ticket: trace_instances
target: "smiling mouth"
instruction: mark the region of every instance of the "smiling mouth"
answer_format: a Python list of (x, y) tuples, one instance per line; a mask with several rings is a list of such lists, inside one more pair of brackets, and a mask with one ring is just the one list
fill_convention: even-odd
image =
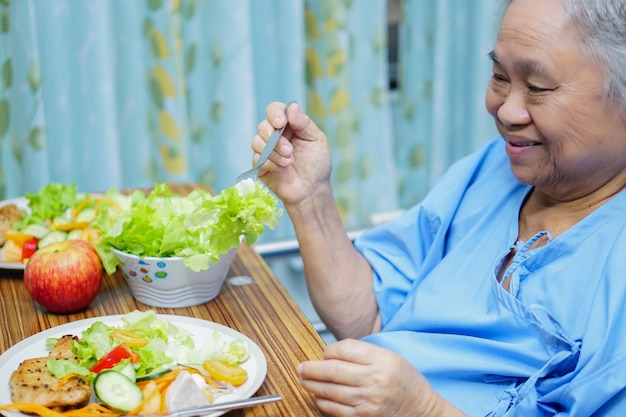
[(510, 146), (517, 147), (525, 147), (536, 146), (541, 145), (537, 142), (529, 141), (510, 141), (509, 139), (508, 143)]
[(535, 140), (520, 136), (515, 136), (505, 136), (506, 142), (509, 146), (514, 147), (527, 147), (538, 146), (542, 144)]

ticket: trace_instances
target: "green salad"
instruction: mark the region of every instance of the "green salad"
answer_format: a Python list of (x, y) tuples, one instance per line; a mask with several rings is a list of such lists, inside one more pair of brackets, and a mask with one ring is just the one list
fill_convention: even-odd
[(275, 227), (282, 212), (274, 195), (262, 183), (247, 179), (214, 195), (201, 189), (196, 189), (186, 196), (174, 194), (166, 184), (157, 184), (149, 194), (139, 190), (127, 195), (112, 188), (103, 194), (82, 194), (77, 192), (76, 184), (49, 183), (37, 193), (27, 194), (29, 213), (16, 224), (8, 237), (15, 240), (16, 261), (23, 259), (23, 246), (29, 239), (33, 239), (33, 252), (37, 249), (60, 240), (81, 238), (93, 244), (107, 273), (112, 274), (120, 262), (111, 250), (112, 248), (141, 257), (182, 257), (186, 266), (195, 271), (207, 269), (211, 262), (217, 262), (221, 256), (245, 240), (247, 244), (253, 244), (267, 227)]
[(111, 208), (99, 211), (91, 225), (101, 232), (100, 240), (94, 245), (108, 274), (112, 273), (120, 262), (111, 251), (111, 247), (141, 257), (182, 257), (186, 266), (195, 271), (209, 268), (210, 263), (219, 261), (219, 257), (240, 244), (243, 238), (249, 244), (253, 244), (267, 227), (274, 228), (282, 212), (278, 207), (277, 198), (264, 186), (257, 181), (245, 180), (215, 195), (198, 188), (186, 196), (175, 195), (166, 184), (159, 184), (147, 195), (136, 191), (132, 196), (132, 201), (129, 208), (122, 211)]
[[(87, 380), (91, 380), (106, 368), (122, 369), (129, 364), (131, 354), (136, 358), (133, 362), (134, 373), (137, 379), (168, 370), (177, 364), (200, 365), (207, 360), (214, 360), (232, 365), (239, 365), (249, 357), (248, 345), (242, 340), (233, 340), (229, 342), (221, 342), (217, 329), (203, 346), (195, 346), (192, 335), (186, 330), (172, 323), (160, 319), (153, 310), (141, 311), (136, 310), (122, 316), (122, 325), (117, 327), (97, 321), (79, 335), (79, 340), (72, 341), (72, 352), (78, 357), (78, 362), (61, 359), (47, 361), (46, 366), (59, 380), (69, 375), (81, 375)], [(126, 358), (121, 356), (116, 359), (116, 363), (104, 364), (103, 360), (122, 345), (129, 349), (130, 355)], [(58, 339), (48, 338), (45, 345), (50, 349), (57, 343)], [(143, 340), (139, 344), (131, 340)]]

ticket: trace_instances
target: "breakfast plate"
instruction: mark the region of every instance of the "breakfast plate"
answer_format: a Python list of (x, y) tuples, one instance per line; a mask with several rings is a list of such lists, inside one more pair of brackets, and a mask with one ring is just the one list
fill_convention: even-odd
[[(0, 208), (7, 205), (14, 204), (20, 209), (24, 210), (28, 213), (30, 213), (29, 206), (29, 200), (25, 197), (18, 197), (16, 198), (0, 201)], [(0, 269), (25, 270), (25, 264), (21, 262), (10, 262), (2, 261), (2, 253), (3, 249), (0, 246)], [(81, 198), (88, 197), (97, 197), (102, 196), (102, 194), (96, 193), (78, 193), (77, 197)]]
[[(24, 197), (18, 197), (16, 198), (0, 201), (0, 208), (7, 205), (14, 204), (21, 209), (28, 210), (28, 200)], [(2, 262), (2, 248), (0, 248), (0, 265), (0, 269), (6, 269), (23, 270), (26, 266), (21, 262)]]
[[(265, 379), (267, 371), (267, 361), (261, 349), (251, 340), (246, 336), (230, 328), (220, 324), (196, 318), (174, 315), (157, 314), (158, 318), (180, 327), (190, 332), (193, 337), (196, 347), (200, 347), (212, 337), (215, 330), (219, 333), (219, 342), (225, 343), (235, 340), (242, 340), (247, 344), (249, 351), (249, 357), (240, 366), (248, 372), (248, 378), (245, 383), (235, 389), (230, 393), (222, 395), (216, 398), (216, 403), (248, 398), (252, 397), (262, 384)], [(69, 334), (80, 336), (83, 331), (96, 321), (100, 321), (110, 326), (122, 326), (122, 314), (92, 318), (76, 321), (51, 328), (36, 334), (16, 344), (0, 355), (0, 404), (12, 403), (9, 385), (10, 376), (19, 366), (22, 361), (29, 358), (42, 357), (49, 355), (44, 342), (51, 337), (58, 338), (64, 335)], [(26, 417), (26, 415), (16, 411), (1, 411), (6, 417)], [(221, 415), (225, 412), (210, 413), (211, 417)]]

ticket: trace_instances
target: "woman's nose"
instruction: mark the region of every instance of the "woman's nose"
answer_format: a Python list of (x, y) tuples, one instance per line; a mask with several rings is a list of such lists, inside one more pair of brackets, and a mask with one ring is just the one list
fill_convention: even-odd
[(521, 94), (509, 94), (503, 101), (497, 112), (497, 116), (501, 123), (505, 125), (521, 125), (530, 123), (532, 119), (525, 102)]

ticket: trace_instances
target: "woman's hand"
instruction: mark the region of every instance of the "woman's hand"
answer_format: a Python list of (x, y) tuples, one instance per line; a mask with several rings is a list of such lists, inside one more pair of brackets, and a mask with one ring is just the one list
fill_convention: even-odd
[(352, 339), (346, 339), (328, 346), (325, 352), (323, 361), (310, 361), (301, 363), (297, 370), (303, 388), (315, 395), (315, 401), (320, 410), (332, 416), (340, 417), (357, 416), (384, 416), (388, 417), (401, 416), (460, 416), (464, 415), (435, 392), (425, 379), (414, 367), (398, 354), (369, 343)]
[[(288, 107), (287, 113), (289, 123), (270, 158), (259, 171), (259, 177), (283, 202), (286, 206), (298, 204), (307, 197), (314, 195), (319, 186), (330, 188), (331, 157), (327, 140), (325, 135), (308, 116), (302, 113), (298, 104), (294, 103)], [(270, 135), (275, 129), (283, 127), (286, 122), (285, 113), (285, 104), (276, 102), (268, 105), (266, 109), (267, 119), (258, 124), (258, 134), (253, 138), (252, 147), (255, 152), (254, 161), (255, 163)]]

